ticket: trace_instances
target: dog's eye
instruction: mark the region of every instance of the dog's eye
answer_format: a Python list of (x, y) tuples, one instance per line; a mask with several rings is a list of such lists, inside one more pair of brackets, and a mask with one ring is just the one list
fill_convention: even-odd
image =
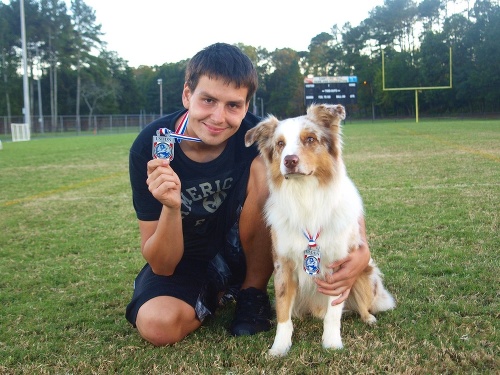
[(309, 137), (307, 137), (306, 140), (307, 143), (313, 143), (317, 140), (313, 137), (311, 136)]
[(277, 146), (280, 147), (284, 147), (285, 145), (284, 141), (281, 140), (277, 142)]

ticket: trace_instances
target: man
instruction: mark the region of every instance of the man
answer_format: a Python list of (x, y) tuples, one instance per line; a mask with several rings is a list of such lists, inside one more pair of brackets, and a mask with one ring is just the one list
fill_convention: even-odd
[[(132, 300), (127, 307), (126, 318), (136, 327), (143, 338), (155, 345), (175, 344), (200, 326), (206, 316), (213, 315), (223, 292), (237, 286), (235, 317), (229, 329), (234, 336), (249, 335), (270, 329), (271, 309), (266, 287), (273, 271), (270, 236), (262, 217), (262, 211), (268, 195), (265, 167), (255, 147), (245, 148), (243, 138), (247, 130), (257, 124), (259, 119), (248, 112), (249, 103), (257, 88), (257, 74), (249, 58), (236, 47), (222, 43), (217, 43), (200, 51), (188, 62), (182, 98), (185, 109), (165, 116), (148, 125), (138, 136), (130, 149), (130, 174), (134, 206), (139, 223), (142, 253), (147, 263), (136, 278)], [(324, 294), (343, 295), (335, 302), (340, 304), (346, 297), (357, 276), (368, 263), (370, 257), (369, 248), (365, 245), (346, 259), (331, 266), (342, 268), (326, 281), (318, 281), (318, 290)]]

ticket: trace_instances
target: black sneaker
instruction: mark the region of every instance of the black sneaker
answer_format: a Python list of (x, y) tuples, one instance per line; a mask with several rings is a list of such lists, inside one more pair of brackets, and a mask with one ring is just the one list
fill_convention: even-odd
[(268, 295), (262, 291), (252, 287), (247, 289), (240, 290), (237, 300), (235, 311), (235, 315), (230, 327), (231, 334), (235, 336), (249, 335), (253, 335), (257, 333), (270, 330), (271, 326), (271, 308)]

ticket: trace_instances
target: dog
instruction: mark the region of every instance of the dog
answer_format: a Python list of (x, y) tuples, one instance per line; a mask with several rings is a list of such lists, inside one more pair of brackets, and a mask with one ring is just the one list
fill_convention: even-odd
[(305, 115), (280, 121), (271, 114), (245, 133), (245, 144), (248, 148), (255, 142), (267, 168), (270, 194), (265, 206), (264, 215), (272, 236), (277, 324), (274, 342), (269, 351), (270, 356), (285, 356), (292, 344), (293, 325), (291, 318), (308, 313), (323, 320), (322, 346), (326, 349), (339, 349), (343, 347), (340, 331), (341, 317), (344, 308), (358, 312), (365, 323), (372, 324), (377, 320), (372, 314), (394, 308), (395, 302), (392, 296), (384, 287), (380, 270), (372, 260), (357, 280), (345, 302), (332, 307), (332, 302), (340, 296), (331, 297), (318, 292), (313, 277), (323, 278), (333, 271), (326, 266), (347, 256), (362, 243), (359, 220), (363, 215), (363, 202), (357, 189), (347, 174), (342, 154), (341, 122), (345, 117), (345, 108), (341, 105), (312, 104)]

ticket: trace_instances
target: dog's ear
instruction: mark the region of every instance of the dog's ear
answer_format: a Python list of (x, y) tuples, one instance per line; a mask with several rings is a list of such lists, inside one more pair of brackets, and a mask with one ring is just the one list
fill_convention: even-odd
[(335, 126), (339, 126), (341, 121), (345, 119), (346, 116), (345, 109), (342, 105), (338, 104), (333, 105), (331, 104), (321, 104), (317, 105), (313, 104), (307, 110), (307, 115), (316, 119), (316, 122), (328, 127)]
[(248, 130), (245, 135), (245, 146), (250, 147), (253, 143), (257, 142), (259, 150), (263, 147), (265, 142), (270, 139), (278, 123), (277, 117), (270, 115), (260, 122), (254, 127)]
[(247, 131), (245, 135), (245, 143), (246, 147), (250, 147), (253, 143), (257, 142), (257, 146), (260, 153), (263, 157), (264, 161), (268, 164), (272, 163), (273, 145), (273, 135), (277, 126), (279, 122), (277, 118), (271, 115), (270, 115), (259, 123), (253, 128)]
[(346, 117), (345, 107), (339, 104), (337, 104), (335, 105), (329, 106), (328, 108), (334, 115), (334, 116), (338, 117), (340, 123), (340, 120), (344, 120)]
[(259, 136), (259, 132), (258, 125), (255, 126), (247, 131), (244, 138), (245, 144), (246, 147), (250, 147), (252, 145), (258, 140)]
[(326, 133), (325, 141), (327, 142), (330, 154), (336, 158), (340, 157), (342, 150), (341, 128), (340, 125), (341, 120), (345, 119), (345, 108), (339, 104), (335, 105), (327, 104), (321, 104), (317, 105), (311, 105), (307, 111), (307, 116), (311, 118), (316, 123), (322, 126)]

